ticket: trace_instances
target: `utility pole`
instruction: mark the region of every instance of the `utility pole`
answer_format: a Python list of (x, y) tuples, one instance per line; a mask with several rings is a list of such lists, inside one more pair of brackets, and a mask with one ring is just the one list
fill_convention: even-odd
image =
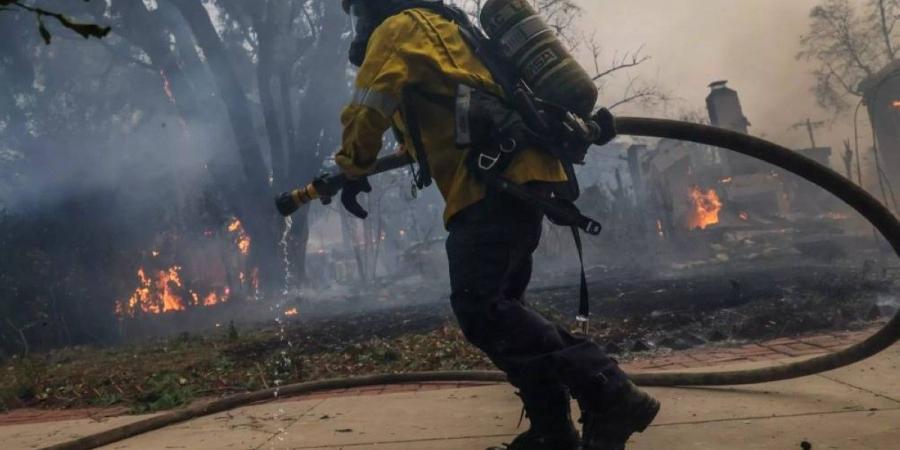
[(849, 139), (843, 141), (845, 150), (842, 155), (842, 159), (845, 167), (846, 173), (847, 178), (852, 181), (853, 179), (852, 171), (853, 153)]
[(894, 211), (898, 211), (898, 204), (894, 192), (892, 183), (887, 177), (882, 167), (878, 144), (876, 137), (873, 132), (873, 139), (872, 154), (873, 154), (876, 171), (885, 205), (889, 205), (888, 200), (888, 195), (885, 190), (890, 193), (890, 198)]
[(810, 118), (808, 118), (803, 122), (799, 122), (791, 126), (790, 129), (794, 129), (805, 128), (808, 134), (808, 135), (812, 150), (813, 149), (817, 148), (816, 140), (815, 139), (814, 130), (821, 127), (825, 125), (825, 122), (823, 121), (812, 122)]
[(812, 124), (809, 118), (807, 118), (806, 122), (806, 126), (811, 144), (811, 149), (816, 149), (817, 147), (815, 140), (815, 138)]

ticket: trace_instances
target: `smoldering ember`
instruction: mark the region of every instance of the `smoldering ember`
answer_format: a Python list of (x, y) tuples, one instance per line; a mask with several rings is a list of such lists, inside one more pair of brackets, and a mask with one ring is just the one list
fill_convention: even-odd
[[(895, 0), (804, 0), (790, 6), (768, 0), (721, 8), (690, 0), (677, 8), (657, 0), (615, 5), (611, 2), (494, 0), (483, 1), (191, 0), (0, 0), (0, 417), (20, 411), (95, 408), (131, 414), (177, 409), (222, 397), (318, 380), (433, 371), (506, 370), (522, 397), (534, 433), (519, 436), (508, 449), (552, 448), (518, 444), (540, 433), (525, 381), (518, 385), (516, 350), (537, 358), (538, 322), (592, 348), (614, 367), (697, 352), (720, 352), (769, 341), (883, 329), (900, 310), (900, 264), (894, 256), (890, 213), (874, 224), (836, 194), (875, 200), (870, 207), (896, 214), (900, 174), (900, 113), (899, 2)], [(574, 449), (620, 449), (590, 437), (591, 410), (578, 387), (562, 381), (587, 414), (580, 442)], [(733, 22), (735, 12), (768, 17), (786, 31), (759, 30), (755, 20)], [(787, 147), (785, 154), (748, 149), (749, 144)]]

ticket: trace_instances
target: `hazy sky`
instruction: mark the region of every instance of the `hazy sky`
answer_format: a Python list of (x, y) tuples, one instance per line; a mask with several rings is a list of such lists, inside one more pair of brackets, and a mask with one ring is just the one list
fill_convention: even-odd
[[(586, 11), (585, 24), (595, 27), (609, 58), (613, 51), (631, 50), (645, 45), (645, 53), (653, 58), (639, 70), (643, 77), (658, 79), (682, 100), (679, 105), (689, 109), (705, 108), (704, 101), (710, 81), (727, 79), (731, 87), (739, 92), (746, 115), (753, 125), (750, 131), (756, 135), (765, 135), (776, 142), (797, 147), (809, 145), (806, 130), (789, 130), (792, 124), (810, 117), (814, 120), (828, 119), (831, 115), (817, 107), (810, 89), (814, 84), (809, 63), (795, 60), (799, 47), (799, 38), (808, 29), (808, 13), (818, 0), (579, 0)], [(817, 144), (842, 149), (842, 140), (851, 137), (850, 118), (839, 120), (832, 130), (822, 129)], [(860, 124), (865, 131), (866, 120), (861, 118)]]

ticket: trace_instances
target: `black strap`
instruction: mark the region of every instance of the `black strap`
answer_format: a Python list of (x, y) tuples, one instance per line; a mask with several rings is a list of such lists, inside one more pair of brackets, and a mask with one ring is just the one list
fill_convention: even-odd
[[(598, 222), (580, 214), (571, 202), (578, 198), (579, 191), (573, 168), (569, 165), (565, 165), (569, 180), (568, 191), (564, 196), (568, 197), (570, 208), (533, 194), (527, 188), (517, 185), (491, 173), (484, 174), (489, 192), (503, 191), (521, 199), (534, 202), (553, 222), (570, 226), (578, 255), (580, 266), (580, 279), (579, 308), (576, 320), (581, 332), (587, 335), (589, 331), (590, 305), (589, 292), (584, 264), (583, 247), (580, 230), (596, 236), (602, 228)], [(501, 61), (496, 55), (488, 37), (470, 21), (467, 15), (457, 8), (445, 5), (441, 2), (426, 2), (417, 6), (429, 8), (457, 24), (463, 38), (499, 85), (506, 95), (510, 95), (514, 92), (517, 81), (513, 80)], [(418, 130), (414, 131), (418, 124), (415, 115), (404, 112), (414, 145), (421, 148), (421, 136), (417, 139)], [(427, 160), (420, 159), (420, 151), (416, 149), (417, 155), (420, 165), (420, 172), (427, 170)], [(431, 173), (425, 172), (429, 178)]]
[(415, 88), (410, 88), (417, 96), (434, 104), (448, 111), (454, 111), (456, 107), (456, 96), (449, 96), (435, 93), (421, 89)]
[(602, 230), (602, 225), (595, 220), (583, 215), (574, 204), (565, 200), (556, 198), (547, 198), (537, 195), (526, 187), (512, 182), (505, 178), (490, 172), (483, 172), (482, 178), (489, 188), (493, 188), (500, 192), (504, 192), (518, 199), (533, 205), (545, 213), (548, 219), (556, 225), (574, 227), (591, 235), (599, 235)]
[(516, 184), (502, 177), (490, 174), (486, 174), (484, 178), (490, 188), (501, 191), (534, 205), (545, 213), (550, 220), (556, 224), (569, 226), (572, 232), (580, 265), (580, 278), (579, 307), (576, 321), (581, 333), (587, 335), (589, 331), (590, 305), (589, 291), (584, 263), (584, 257), (583, 244), (580, 233), (582, 230), (592, 235), (598, 235), (602, 228), (599, 223), (582, 215), (575, 206), (561, 200), (548, 199), (536, 194), (524, 186)]
[(493, 79), (501, 88), (505, 95), (509, 96), (514, 92), (516, 82), (511, 79), (512, 78), (504, 67), (504, 63), (500, 61), (494, 52), (487, 37), (477, 28), (471, 22), (465, 23), (458, 22), (460, 33), (464, 40), (469, 46), (475, 54), (477, 58), (485, 67), (491, 75)]
[(408, 87), (403, 89), (403, 99), (401, 105), (402, 113), (408, 132), (413, 144), (413, 149), (415, 157), (419, 165), (419, 170), (414, 176), (416, 185), (419, 190), (424, 189), (432, 184), (432, 177), (427, 155), (422, 138), (418, 115), (413, 104), (412, 94), (417, 90), (412, 87)]
[(571, 228), (580, 264), (580, 281), (579, 304), (579, 309), (576, 318), (576, 322), (579, 326), (582, 333), (586, 335), (589, 333), (590, 309), (589, 291), (586, 276), (583, 253), (583, 244), (578, 227), (572, 226)]

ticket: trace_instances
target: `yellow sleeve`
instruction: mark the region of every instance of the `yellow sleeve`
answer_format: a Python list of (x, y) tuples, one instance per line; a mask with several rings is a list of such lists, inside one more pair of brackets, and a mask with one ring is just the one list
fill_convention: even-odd
[(423, 55), (434, 54), (433, 44), (415, 19), (407, 14), (399, 14), (388, 19), (374, 31), (369, 43), (365, 61), (359, 70), (355, 85), (355, 90), (351, 104), (342, 110), (341, 119), (343, 128), (342, 145), (335, 157), (336, 164), (350, 177), (366, 176), (372, 169), (382, 146), (384, 132), (390, 128), (391, 120), (401, 104), (403, 88), (420, 78), (410, 70), (421, 71), (422, 61), (408, 63), (409, 55)]

